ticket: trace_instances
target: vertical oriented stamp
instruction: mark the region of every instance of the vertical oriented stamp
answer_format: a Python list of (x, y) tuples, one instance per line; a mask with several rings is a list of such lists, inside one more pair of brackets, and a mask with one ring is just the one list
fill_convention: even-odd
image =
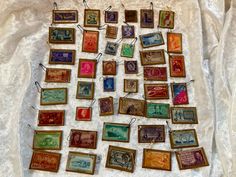
[(100, 98), (99, 100), (100, 116), (102, 116), (113, 115), (114, 113), (113, 97), (107, 97), (103, 98)]
[(79, 99), (86, 99), (93, 100), (94, 96), (94, 82), (88, 82), (82, 81), (78, 81), (77, 88), (76, 98)]
[(169, 60), (170, 76), (173, 77), (185, 77), (186, 75), (185, 71), (185, 67), (184, 56), (180, 55), (169, 55)]
[(174, 53), (181, 54), (183, 52), (182, 45), (182, 34), (180, 33), (172, 33), (168, 32), (167, 35), (167, 49), (168, 53)]
[(158, 27), (162, 28), (166, 28), (173, 29), (174, 27), (174, 19), (175, 13), (173, 11), (169, 11), (161, 10), (159, 13), (159, 23)]
[(140, 12), (140, 20), (141, 28), (154, 28), (154, 11), (149, 9), (141, 9)]
[(98, 60), (86, 59), (80, 59), (79, 62), (78, 73), (78, 77), (81, 78), (96, 78), (97, 61)]
[(100, 10), (96, 9), (85, 9), (84, 12), (84, 26), (87, 27), (99, 27), (100, 25)]
[(135, 22), (133, 23), (138, 22), (137, 11), (135, 10), (125, 10), (125, 22)]
[(103, 75), (116, 75), (116, 61), (111, 61), (113, 60), (109, 61), (103, 61)]
[(115, 90), (115, 81), (114, 77), (107, 77), (103, 79), (103, 86), (104, 92), (114, 92)]
[(108, 25), (106, 29), (106, 38), (110, 38), (115, 39), (117, 38), (118, 28), (119, 27)]
[(126, 59), (124, 64), (125, 70), (125, 74), (137, 74), (138, 72), (138, 65), (137, 61), (128, 61)]
[(135, 27), (132, 25), (122, 25), (122, 38), (135, 38)]
[(83, 35), (82, 48), (82, 52), (93, 53), (98, 53), (99, 39), (99, 32), (97, 31), (88, 30), (84, 30)]
[(172, 100), (174, 105), (189, 104), (188, 95), (187, 88), (187, 84), (185, 83), (173, 83), (171, 84), (172, 94)]
[(138, 80), (136, 79), (124, 79), (124, 92), (129, 93), (137, 93), (138, 92), (138, 88), (139, 84), (138, 86)]
[(105, 23), (118, 23), (118, 11), (105, 11)]

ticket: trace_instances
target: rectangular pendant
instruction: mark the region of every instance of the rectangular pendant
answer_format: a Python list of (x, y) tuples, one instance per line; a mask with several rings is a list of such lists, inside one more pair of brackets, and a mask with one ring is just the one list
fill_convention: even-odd
[(143, 48), (147, 48), (157, 46), (164, 45), (164, 40), (161, 32), (157, 32), (153, 33), (150, 33), (138, 36), (140, 37), (140, 40)]
[(138, 128), (138, 143), (156, 143), (165, 142), (165, 130), (164, 125), (139, 125)]
[(142, 168), (154, 169), (159, 170), (171, 171), (171, 151), (156, 150), (152, 149), (144, 149), (143, 152), (143, 161)]
[(53, 172), (58, 172), (60, 163), (61, 155), (60, 153), (55, 153), (43, 151), (33, 151), (33, 152), (30, 164), (29, 169), (36, 170), (46, 171)]
[(69, 147), (81, 148), (96, 149), (97, 145), (97, 131), (93, 131), (81, 130), (71, 129), (70, 136)]
[(149, 100), (153, 100), (157, 99), (155, 100), (162, 99), (169, 99), (169, 93), (168, 84), (144, 84), (144, 86), (145, 98)]
[(174, 105), (180, 105), (189, 104), (188, 96), (187, 85), (186, 83), (173, 83), (171, 84), (172, 96), (172, 100)]
[(41, 91), (41, 95), (40, 104), (43, 105), (54, 105), (63, 104), (67, 104), (67, 88), (42, 88)]
[(77, 23), (78, 21), (78, 11), (76, 10), (53, 10), (52, 13), (52, 23), (55, 24), (71, 23)]
[(149, 9), (141, 9), (140, 12), (140, 18), (141, 28), (154, 28), (154, 11)]
[(146, 107), (146, 117), (149, 118), (167, 119), (171, 118), (170, 117), (169, 113), (170, 107), (170, 105), (169, 104), (161, 103), (155, 103), (147, 102)]
[(162, 49), (158, 50), (148, 50), (140, 51), (141, 64), (142, 66), (151, 65), (162, 64), (166, 64), (164, 52), (164, 50)]
[(38, 117), (38, 126), (64, 126), (65, 112), (65, 110), (39, 110)]
[(104, 122), (103, 126), (103, 130), (102, 139), (104, 141), (108, 141), (125, 142), (129, 142), (130, 136), (130, 126), (129, 124), (125, 124), (113, 123)]
[(73, 28), (65, 28), (53, 27), (49, 27), (49, 43), (56, 44), (75, 44), (75, 29)]
[(171, 147), (172, 149), (179, 148), (196, 147), (198, 147), (198, 142), (197, 135), (195, 129), (185, 129), (183, 130), (172, 130), (169, 135), (170, 137), (170, 141)]
[(41, 130), (43, 131), (35, 130), (33, 144), (33, 149), (40, 150), (61, 150), (62, 135), (62, 131), (47, 131)]
[(144, 67), (144, 80), (153, 81), (167, 81), (167, 71), (166, 67)]
[(99, 36), (99, 32), (97, 31), (88, 30), (84, 30), (83, 35), (82, 48), (82, 52), (93, 53), (98, 53)]
[(175, 124), (198, 124), (198, 120), (196, 107), (171, 107), (171, 115), (172, 123)]
[(109, 145), (108, 153), (106, 163), (106, 168), (116, 169), (118, 170), (125, 171), (133, 173), (134, 172), (135, 158), (136, 154), (136, 150), (121, 147), (113, 146)]
[(205, 152), (203, 148), (194, 148), (196, 149), (186, 150), (176, 152), (176, 157), (178, 162), (179, 168), (180, 170), (193, 169), (206, 166), (210, 166), (209, 165)]
[(45, 82), (65, 83), (69, 83), (70, 81), (71, 74), (71, 70), (70, 69), (66, 69), (52, 68), (48, 68), (46, 69)]
[(66, 171), (70, 172), (74, 172), (79, 173), (89, 174), (93, 175), (95, 170), (96, 163), (96, 159), (98, 157), (94, 154), (92, 154), (77, 152), (72, 152), (70, 151), (68, 155), (67, 163), (66, 167)]
[(59, 49), (50, 49), (49, 64), (55, 64), (70, 65), (74, 65), (75, 61), (75, 52), (76, 52), (75, 50)]
[(142, 100), (130, 98), (120, 97), (119, 102), (119, 108), (118, 113), (120, 114), (124, 114), (138, 116), (145, 116), (145, 102), (146, 104), (145, 100)]

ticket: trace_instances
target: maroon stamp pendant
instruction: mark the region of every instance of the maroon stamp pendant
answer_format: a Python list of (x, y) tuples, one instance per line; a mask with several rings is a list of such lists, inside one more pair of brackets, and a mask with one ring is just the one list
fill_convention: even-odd
[(144, 80), (157, 81), (167, 81), (167, 71), (166, 67), (144, 67)]
[(81, 130), (72, 129), (70, 135), (70, 140), (69, 147), (86, 148), (92, 149), (96, 149), (97, 143), (97, 131), (93, 131)]
[(71, 72), (71, 70), (69, 69), (64, 69), (52, 68), (48, 68), (46, 69), (45, 82), (53, 82), (66, 83), (70, 82)]
[(66, 110), (39, 110), (38, 117), (38, 126), (62, 126), (64, 125), (65, 111)]

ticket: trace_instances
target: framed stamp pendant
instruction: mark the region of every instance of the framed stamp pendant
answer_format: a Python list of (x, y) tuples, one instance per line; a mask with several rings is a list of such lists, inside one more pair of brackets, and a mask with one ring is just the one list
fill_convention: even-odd
[(33, 145), (33, 149), (40, 150), (61, 150), (62, 135), (62, 131), (43, 131), (35, 130), (34, 134)]
[(165, 142), (165, 130), (164, 125), (139, 125), (138, 128), (138, 142), (141, 143), (156, 143)]
[(75, 50), (59, 49), (50, 49), (49, 62), (49, 64), (55, 64), (70, 65), (74, 65), (75, 61), (75, 55), (76, 51)]
[(52, 105), (67, 104), (67, 88), (42, 88), (41, 90), (40, 105)]
[(176, 105), (189, 104), (188, 95), (187, 88), (187, 84), (185, 83), (173, 83), (171, 84), (172, 94), (172, 100), (174, 105)]
[(70, 82), (71, 74), (71, 70), (69, 69), (52, 68), (51, 68), (48, 68), (46, 69), (45, 82), (65, 83), (69, 83)]
[(84, 30), (83, 33), (82, 50), (82, 52), (93, 53), (98, 53), (99, 41), (99, 32), (97, 31), (88, 30)]
[(104, 141), (108, 141), (125, 142), (129, 142), (130, 136), (130, 125), (128, 124), (111, 123), (106, 122), (103, 125), (103, 129), (102, 140)]
[(39, 110), (38, 115), (38, 126), (64, 126), (65, 112), (65, 110)]
[(133, 58), (135, 45), (124, 43), (122, 44), (121, 53), (121, 57)]
[(30, 164), (29, 169), (33, 170), (37, 170), (53, 172), (58, 172), (61, 158), (61, 154), (60, 153), (56, 153), (44, 151), (33, 151), (33, 152)]
[(91, 154), (79, 152), (72, 152), (70, 151), (68, 155), (67, 163), (66, 167), (66, 171), (71, 172), (81, 173), (93, 175), (95, 170), (96, 163), (96, 159), (98, 157), (94, 154)]
[(76, 10), (53, 10), (52, 13), (52, 23), (55, 24), (71, 23), (77, 23), (78, 21), (78, 11)]
[(56, 44), (75, 44), (75, 29), (73, 28), (65, 28), (53, 27), (49, 27), (49, 43)]
[(100, 10), (96, 9), (85, 9), (84, 12), (84, 26), (87, 27), (99, 27), (100, 25)]

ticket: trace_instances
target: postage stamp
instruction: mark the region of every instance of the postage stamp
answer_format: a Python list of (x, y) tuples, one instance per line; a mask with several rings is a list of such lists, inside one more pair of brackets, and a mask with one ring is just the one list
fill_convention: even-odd
[(103, 98), (100, 98), (99, 100), (100, 116), (102, 116), (113, 115), (114, 113), (113, 97), (107, 97)]
[(141, 28), (154, 28), (154, 14), (153, 10), (147, 9), (141, 9), (140, 12), (140, 20)]
[(119, 102), (119, 108), (118, 112), (119, 114), (123, 114), (139, 116), (145, 116), (145, 102), (146, 104), (145, 100), (142, 100), (130, 98), (120, 97)]
[(73, 172), (89, 174), (93, 175), (95, 170), (96, 162), (96, 157), (98, 157), (94, 154), (92, 154), (77, 152), (72, 152), (70, 151), (68, 155), (67, 165), (66, 166), (66, 171)]
[(93, 131), (81, 130), (71, 129), (70, 136), (69, 147), (85, 148), (92, 149), (96, 149), (97, 143), (97, 131)]
[(84, 27), (99, 27), (100, 25), (100, 10), (94, 9), (84, 9)]
[(137, 11), (135, 10), (125, 10), (125, 22), (138, 22)]
[(143, 152), (143, 163), (142, 167), (145, 168), (161, 170), (171, 171), (171, 151), (156, 150), (152, 149), (144, 149)]
[(196, 107), (171, 107), (171, 115), (172, 123), (175, 124), (198, 124), (198, 120)]
[(162, 99), (169, 99), (169, 91), (168, 84), (144, 84), (144, 86), (145, 98), (149, 100), (152, 100), (157, 99), (155, 100)]
[(35, 130), (34, 134), (33, 145), (33, 149), (40, 150), (61, 150), (62, 135), (62, 131), (43, 131)]
[(140, 51), (141, 64), (142, 66), (149, 65), (164, 64), (166, 63), (165, 59), (164, 50), (162, 49), (158, 50), (150, 50)]
[(77, 87), (77, 91), (76, 98), (79, 99), (86, 99), (93, 100), (94, 96), (94, 82), (90, 82), (78, 81)]
[(180, 33), (172, 33), (168, 32), (167, 35), (167, 49), (168, 53), (174, 53), (181, 54), (183, 52), (182, 47), (182, 34)]
[(91, 121), (92, 115), (92, 107), (76, 107), (76, 116), (75, 120), (80, 121)]
[(110, 168), (133, 173), (134, 169), (135, 162), (136, 150), (132, 149), (125, 148), (121, 147), (113, 146), (110, 145), (108, 151), (108, 153), (106, 163), (106, 168)]
[(172, 94), (172, 100), (174, 105), (189, 104), (188, 95), (187, 88), (187, 84), (185, 83), (173, 83), (171, 84)]
[(38, 126), (63, 126), (64, 124), (65, 114), (65, 110), (39, 110), (38, 115)]
[(124, 64), (125, 70), (125, 74), (137, 74), (138, 72), (138, 65), (137, 61), (128, 61), (126, 59)]
[(164, 40), (161, 32), (158, 32), (154, 33), (150, 33), (138, 36), (140, 37), (140, 40), (143, 48), (145, 48), (157, 46), (164, 45)]
[(41, 91), (40, 105), (54, 105), (63, 104), (67, 104), (67, 88), (42, 88)]
[(195, 129), (186, 129), (184, 130), (172, 130), (169, 135), (170, 135), (170, 141), (171, 147), (172, 149), (179, 148), (194, 147), (198, 147), (198, 142), (197, 135)]
[(106, 29), (106, 38), (110, 38), (115, 39), (117, 38), (118, 28), (119, 27), (108, 25)]
[(161, 10), (159, 13), (159, 23), (158, 27), (162, 28), (166, 28), (173, 29), (174, 27), (174, 19), (175, 13), (172, 11), (167, 11)]
[(75, 29), (73, 28), (63, 28), (53, 27), (49, 27), (49, 43), (56, 44), (75, 44)]
[(166, 67), (144, 67), (144, 73), (143, 71), (144, 76), (144, 80), (155, 81), (167, 81), (167, 71)]
[(115, 90), (115, 81), (114, 77), (107, 77), (103, 79), (103, 86), (104, 92), (114, 92)]
[(117, 54), (118, 46), (119, 48), (119, 43), (114, 42), (110, 42), (108, 41), (105, 48), (105, 53), (111, 55), (115, 56)]
[(33, 152), (30, 164), (29, 169), (36, 170), (48, 171), (53, 172), (58, 172), (60, 163), (61, 155), (60, 153), (55, 153), (43, 151), (33, 151)]
[(136, 46), (131, 44), (125, 43), (122, 44), (121, 53), (121, 57), (133, 58), (134, 52), (134, 47)]
[(125, 142), (129, 142), (130, 136), (130, 126), (129, 124), (125, 124), (113, 123), (104, 122), (103, 126), (103, 130), (102, 139), (104, 141), (110, 141)]
[(139, 125), (138, 128), (138, 142), (141, 143), (154, 143), (165, 142), (165, 130), (164, 125)]
[(116, 75), (116, 61), (103, 61), (103, 75)]
[(135, 38), (135, 27), (132, 25), (122, 25), (122, 38)]
[(205, 152), (203, 148), (195, 148), (195, 149), (180, 151), (176, 152), (176, 156), (180, 170), (190, 169), (202, 167), (206, 166), (210, 166), (209, 165)]
[(186, 75), (185, 71), (185, 67), (184, 56), (182, 55), (169, 55), (169, 62), (170, 76), (173, 77), (185, 77)]
[(75, 50), (59, 49), (50, 49), (49, 60), (49, 64), (57, 64), (70, 65), (74, 65), (75, 61), (75, 52), (76, 52)]
[(129, 93), (137, 93), (138, 91), (138, 86), (139, 88), (138, 81), (137, 79), (124, 79), (124, 92)]
[(78, 21), (78, 11), (76, 10), (53, 10), (52, 13), (52, 23), (56, 24), (67, 23), (77, 23)]
[(165, 103), (155, 103), (147, 102), (146, 107), (146, 117), (149, 118), (154, 118), (165, 119), (169, 119), (170, 117), (169, 113), (170, 107), (170, 105)]
[(70, 81), (71, 75), (71, 71), (70, 69), (66, 69), (52, 68), (47, 68), (46, 71), (45, 78), (45, 82), (52, 82), (65, 83), (69, 83)]
[(97, 64), (97, 60), (91, 59), (81, 59), (79, 60), (78, 73), (78, 77), (81, 78), (96, 78), (96, 72)]
[(83, 35), (82, 48), (82, 52), (93, 53), (98, 53), (99, 37), (99, 32), (97, 31), (88, 30), (84, 30)]
[(105, 23), (118, 23), (118, 11), (105, 11)]

